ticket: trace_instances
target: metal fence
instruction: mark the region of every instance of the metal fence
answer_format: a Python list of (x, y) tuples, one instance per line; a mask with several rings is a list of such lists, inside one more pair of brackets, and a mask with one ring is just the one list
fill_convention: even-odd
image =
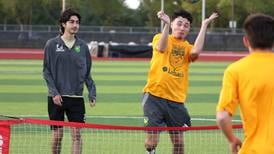
[[(159, 33), (160, 31), (160, 27), (131, 27), (105, 26), (80, 26), (79, 32), (98, 32), (117, 33)], [(58, 32), (60, 28), (56, 25), (12, 25), (0, 24), (0, 32), (27, 32), (31, 31), (36, 32), (34, 31), (41, 32)], [(208, 32), (217, 33), (243, 33), (242, 29), (238, 29), (234, 28), (235, 29), (227, 28), (213, 28), (209, 27)], [(191, 27), (191, 32), (198, 32), (200, 28), (193, 27), (192, 29)]]

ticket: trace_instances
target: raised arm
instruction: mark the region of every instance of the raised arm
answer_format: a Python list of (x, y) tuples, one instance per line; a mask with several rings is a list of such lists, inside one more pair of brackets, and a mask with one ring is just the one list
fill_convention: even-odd
[(211, 23), (214, 19), (218, 17), (218, 13), (214, 12), (215, 13), (212, 13), (210, 17), (205, 19), (202, 23), (199, 34), (198, 35), (196, 39), (193, 47), (191, 52), (190, 59), (191, 61), (195, 61), (198, 57), (200, 53), (203, 49), (205, 37), (207, 28), (209, 23)]
[(170, 25), (170, 20), (169, 16), (164, 13), (163, 11), (159, 11), (157, 14), (158, 18), (162, 21), (163, 21), (164, 25), (160, 38), (156, 45), (156, 50), (163, 53), (166, 50), (167, 46), (168, 41), (167, 43), (169, 33)]

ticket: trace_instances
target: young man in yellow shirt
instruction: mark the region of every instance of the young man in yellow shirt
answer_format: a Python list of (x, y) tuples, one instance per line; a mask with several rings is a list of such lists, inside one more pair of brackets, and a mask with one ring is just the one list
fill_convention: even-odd
[[(188, 86), (188, 71), (189, 63), (195, 61), (198, 57), (203, 48), (206, 31), (208, 24), (215, 19), (218, 15), (217, 13), (213, 13), (209, 18), (205, 19), (202, 23), (200, 31), (193, 46), (185, 39), (189, 32), (192, 21), (192, 17), (191, 14), (184, 10), (176, 10), (171, 19), (162, 11), (158, 12), (157, 15), (160, 20), (164, 22), (164, 27), (161, 34), (155, 35), (152, 42), (153, 48), (153, 54), (152, 58), (146, 86), (144, 88), (144, 95), (142, 103), (144, 112), (145, 122), (145, 126), (162, 126), (175, 127), (190, 126), (191, 124), (189, 115), (184, 105)], [(170, 132), (170, 136), (173, 146), (173, 154), (181, 154), (184, 152), (183, 145), (183, 136), (182, 132)], [(150, 154), (154, 153), (159, 140), (159, 132), (147, 132), (147, 136), (145, 142), (145, 147)], [(169, 34), (169, 29), (171, 28), (172, 32), (173, 33)]]
[[(222, 88), (217, 109), (217, 122), (230, 144), (231, 152), (234, 154), (274, 154), (274, 50), (274, 19), (273, 17), (261, 14), (253, 14), (246, 19), (244, 25), (245, 35), (243, 38), (244, 45), (248, 48), (250, 54), (244, 58), (232, 64), (226, 69), (224, 74)], [(243, 143), (232, 133), (232, 127), (231, 116), (235, 113), (236, 107), (240, 105), (241, 116), (244, 132), (244, 139)]]

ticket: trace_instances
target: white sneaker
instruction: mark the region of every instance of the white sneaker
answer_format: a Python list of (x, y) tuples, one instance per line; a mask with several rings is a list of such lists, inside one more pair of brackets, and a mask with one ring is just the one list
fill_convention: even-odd
[(151, 150), (153, 151), (147, 152), (147, 154), (156, 154), (155, 149)]

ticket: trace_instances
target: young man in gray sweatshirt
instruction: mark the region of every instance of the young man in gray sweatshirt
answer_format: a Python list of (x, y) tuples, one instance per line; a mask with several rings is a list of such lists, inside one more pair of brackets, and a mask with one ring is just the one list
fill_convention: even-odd
[[(89, 102), (91, 107), (95, 106), (96, 94), (96, 88), (94, 82), (91, 77), (91, 67), (92, 65), (91, 58), (88, 47), (85, 42), (75, 36), (78, 31), (81, 18), (80, 14), (70, 8), (61, 13), (61, 16), (59, 20), (61, 32), (61, 35), (58, 36), (47, 41), (45, 48), (44, 54), (43, 75), (48, 87), (48, 111), (50, 120), (64, 121), (64, 114), (66, 114), (68, 121), (84, 123), (85, 117), (85, 108), (83, 94), (83, 85), (85, 83), (89, 92)], [(61, 151), (61, 143), (63, 135), (63, 128), (59, 126), (50, 126), (53, 131), (52, 148), (52, 154), (59, 154)], [(72, 128), (72, 153), (75, 154), (81, 153), (82, 147), (80, 129), (78, 128)]]

